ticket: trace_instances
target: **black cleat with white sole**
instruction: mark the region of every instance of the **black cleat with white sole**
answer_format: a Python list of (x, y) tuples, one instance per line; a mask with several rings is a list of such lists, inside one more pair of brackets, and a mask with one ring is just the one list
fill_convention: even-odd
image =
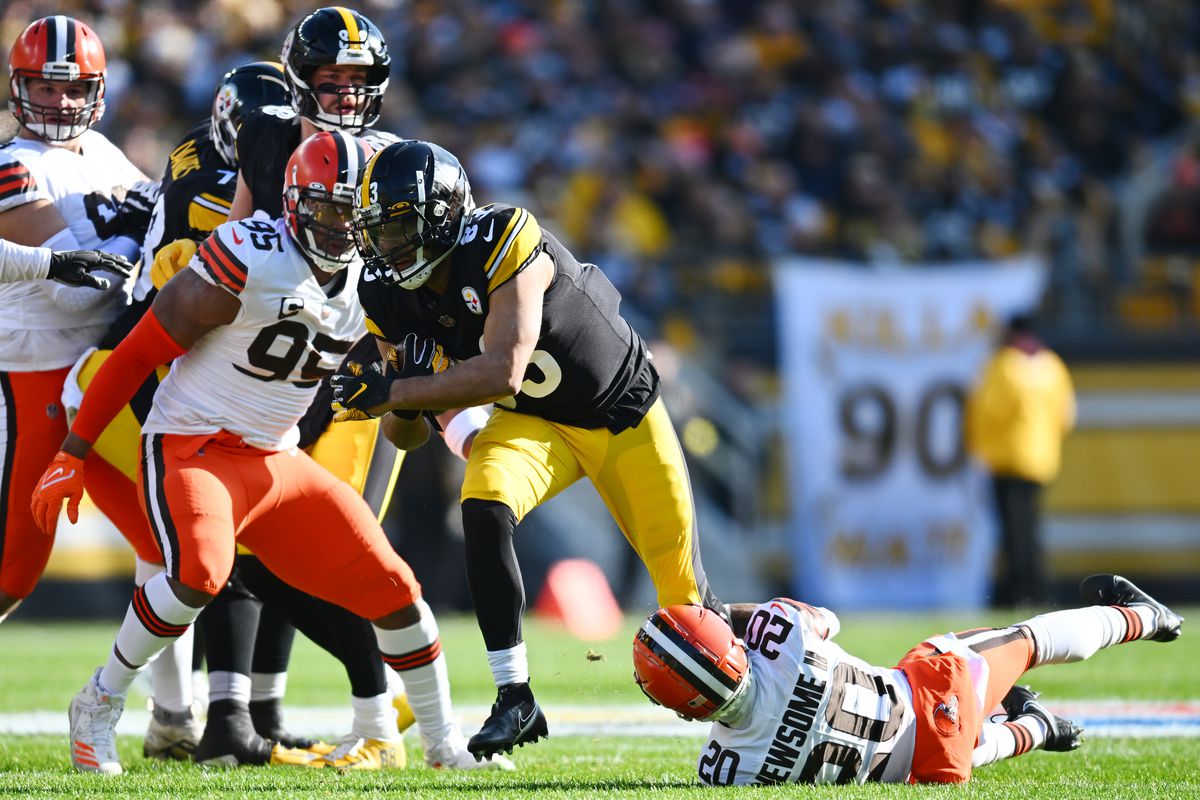
[(1039, 702), (1040, 693), (1034, 691), (1030, 686), (1013, 686), (1001, 703), (1011, 722), (1020, 716), (1027, 715), (1034, 716), (1041, 720), (1048, 730), (1042, 749), (1051, 752), (1066, 752), (1077, 749), (1082, 743), (1083, 728), (1070, 720), (1054, 715)]
[(1141, 605), (1151, 608), (1155, 613), (1155, 633), (1148, 639), (1159, 642), (1170, 642), (1180, 637), (1183, 618), (1155, 599), (1124, 577), (1113, 574), (1097, 574), (1086, 578), (1080, 583), (1079, 592), (1081, 600), (1090, 605), (1111, 605), (1127, 607)]
[(503, 752), (511, 755), (514, 747), (535, 742), (541, 738), (549, 736), (546, 718), (534, 697), (528, 683), (514, 683), (500, 687), (489, 716), (478, 733), (469, 740), (467, 747), (470, 753), (478, 760)]

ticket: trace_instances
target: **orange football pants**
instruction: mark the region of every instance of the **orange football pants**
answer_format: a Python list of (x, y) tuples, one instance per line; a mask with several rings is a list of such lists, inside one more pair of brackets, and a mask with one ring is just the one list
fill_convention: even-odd
[(0, 593), (19, 599), (28, 596), (45, 570), (54, 541), (54, 534), (44, 534), (36, 524), (31, 510), (30, 499), (37, 482), (67, 435), (66, 417), (60, 399), (63, 384), (70, 367), (55, 370), (32, 372), (0, 372), (0, 532)]
[(237, 543), (249, 548), (267, 568), (287, 584), (345, 608), (367, 619), (375, 619), (407, 606), (420, 597), (420, 588), (409, 566), (394, 552), (369, 506), (352, 488), (298, 449), (273, 453), (250, 446), (233, 434), (223, 432), (207, 435), (148, 434), (142, 437), (141, 479), (143, 508), (160, 545), (169, 575), (192, 589), (215, 596), (229, 579)]
[[(955, 637), (965, 644), (972, 657), (982, 659), (987, 665), (985, 686), (975, 686), (976, 675), (962, 655), (942, 651), (932, 642), (926, 641), (909, 651), (898, 664), (909, 680), (916, 717), (916, 735), (912, 769), (912, 782), (964, 782), (970, 779), (973, 752), (987, 714), (996, 707), (1032, 663), (1035, 654), (1033, 641), (1027, 629), (1018, 626), (1007, 628), (980, 628), (954, 633)], [(982, 710), (977, 704), (980, 693), (983, 697)]]

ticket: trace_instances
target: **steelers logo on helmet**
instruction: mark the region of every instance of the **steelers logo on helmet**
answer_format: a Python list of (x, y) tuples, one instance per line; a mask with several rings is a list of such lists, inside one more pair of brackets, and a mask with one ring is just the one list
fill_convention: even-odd
[(658, 610), (646, 619), (635, 636), (633, 650), (635, 680), (647, 697), (657, 704), (669, 708), (685, 719), (704, 720), (717, 718), (744, 696), (749, 684), (749, 667), (745, 650), (726, 621), (713, 611), (698, 605), (678, 605)]
[(103, 45), (91, 27), (74, 18), (62, 14), (35, 20), (20, 34), (9, 53), (10, 93), (9, 108), (18, 122), (30, 132), (47, 141), (64, 142), (77, 138), (100, 120), (104, 112), (106, 61)]
[(223, 160), (231, 167), (237, 166), (236, 140), (238, 131), (247, 115), (253, 110), (268, 106), (286, 105), (290, 103), (290, 96), (285, 79), (282, 65), (276, 62), (253, 62), (240, 66), (226, 73), (217, 86), (210, 121), (210, 132), (215, 148)]
[[(364, 15), (339, 6), (321, 8), (304, 17), (289, 33), (283, 46), (282, 58), (295, 112), (321, 130), (344, 130), (356, 135), (375, 124), (379, 117), (383, 96), (388, 86), (391, 61), (387, 46), (378, 27)], [(313, 74), (322, 66), (349, 66), (362, 68), (362, 83), (314, 85)], [(339, 101), (332, 110), (323, 109), (319, 94), (337, 95)], [(342, 103), (347, 97), (352, 102)]]
[(319, 133), (304, 141), (292, 154), (285, 169), (284, 214), (287, 229), (293, 241), (312, 265), (327, 272), (335, 272), (345, 268), (358, 258), (353, 238), (352, 221), (353, 198), (361, 172), (372, 152), (367, 143), (342, 131)]
[(474, 209), (469, 183), (461, 164), (451, 153), (433, 143), (411, 140), (392, 144), (377, 153), (364, 171), (355, 200), (354, 221), (355, 241), (372, 278), (407, 289), (417, 289), (427, 281), (434, 268), (444, 260), (460, 242), (467, 219)]

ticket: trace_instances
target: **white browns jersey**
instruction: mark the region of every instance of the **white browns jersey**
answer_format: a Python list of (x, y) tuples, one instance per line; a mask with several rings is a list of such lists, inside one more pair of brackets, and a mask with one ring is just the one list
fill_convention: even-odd
[(239, 435), (248, 444), (271, 452), (293, 448), (299, 440), (297, 423), (312, 402), (320, 380), (336, 370), (355, 341), (366, 333), (365, 320), (355, 292), (362, 266), (358, 259), (324, 289), (287, 234), (283, 220), (272, 220), (260, 213), (250, 218), (222, 224), (201, 245), (188, 267), (208, 282), (236, 295), (242, 304), (234, 320), (207, 333), (187, 353), (176, 359), (159, 387), (143, 429), (144, 433), (207, 434), (223, 430)]
[(914, 741), (914, 719), (908, 682), (899, 670), (875, 667), (850, 655), (834, 642), (822, 639), (807, 626), (805, 613), (792, 601), (777, 598), (756, 608), (746, 632), (745, 641), (756, 693), (746, 727), (735, 729), (719, 722), (712, 725), (710, 739), (699, 757), (698, 773), (703, 782), (715, 785), (743, 784), (904, 782), (910, 773)]
[[(82, 249), (95, 249), (116, 233), (117, 207), (126, 190), (144, 177), (122, 152), (101, 134), (90, 129), (80, 137), (82, 152), (78, 153), (34, 139), (16, 138), (0, 148), (0, 214), (39, 199), (53, 202)], [(71, 365), (81, 354), (101, 338), (129, 298), (130, 279), (123, 282), (116, 276), (107, 276), (114, 284), (103, 300), (81, 311), (66, 311), (51, 300), (55, 292), (77, 291), (48, 281), (20, 281), (0, 286), (0, 371), (44, 371)]]

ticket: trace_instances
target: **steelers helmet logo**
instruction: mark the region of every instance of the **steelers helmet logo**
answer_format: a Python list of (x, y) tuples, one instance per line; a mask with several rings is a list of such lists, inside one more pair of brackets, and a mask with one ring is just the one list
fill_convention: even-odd
[(237, 103), (237, 92), (236, 87), (230, 84), (226, 84), (221, 89), (216, 99), (215, 109), (218, 116), (227, 116)]

